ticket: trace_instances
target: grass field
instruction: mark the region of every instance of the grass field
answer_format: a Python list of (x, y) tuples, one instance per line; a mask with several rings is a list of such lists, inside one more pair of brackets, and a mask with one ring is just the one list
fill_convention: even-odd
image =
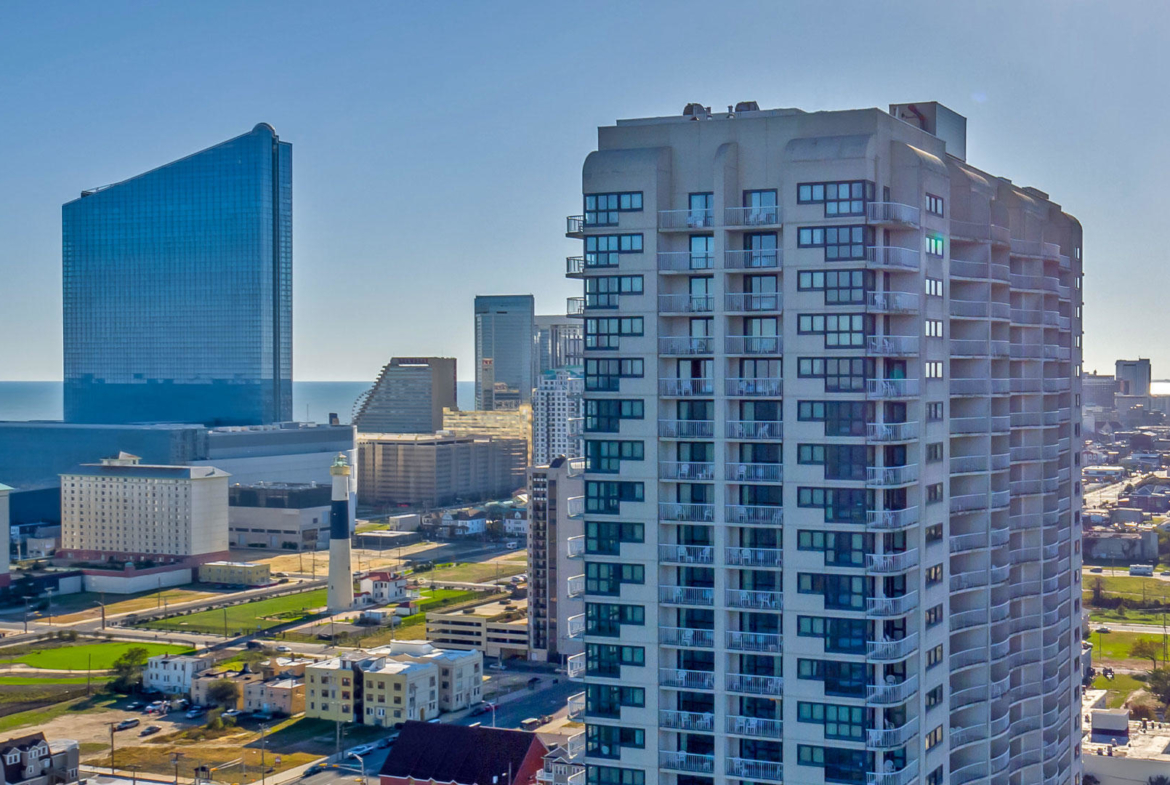
[(1128, 599), (1170, 601), (1170, 581), (1164, 581), (1156, 578), (1140, 577), (1097, 575), (1088, 575), (1083, 578), (1083, 596), (1086, 601), (1091, 600), (1093, 593), (1093, 588), (1098, 580), (1101, 582), (1103, 592), (1108, 595), (1124, 597)]
[(1094, 666), (1099, 662), (1115, 662), (1125, 660), (1144, 663), (1145, 667), (1151, 667), (1150, 660), (1137, 660), (1130, 655), (1130, 649), (1138, 639), (1148, 639), (1157, 642), (1160, 646), (1162, 642), (1162, 636), (1158, 634), (1123, 632), (1098, 633), (1094, 631), (1089, 638), (1094, 647), (1093, 656)]
[(87, 697), (82, 697), (57, 703), (47, 707), (11, 714), (0, 718), (0, 734), (14, 729), (29, 726), (41, 726), (58, 717), (71, 712), (82, 712), (98, 710), (109, 708), (117, 699), (113, 696), (101, 694), (97, 694)]
[(317, 589), (311, 591), (250, 602), (223, 609), (211, 610), (144, 623), (140, 626), (156, 629), (197, 632), (223, 635), (226, 627), (228, 634), (242, 634), (270, 628), (302, 618), (326, 604), (327, 589)]
[[(1123, 612), (1113, 609), (1106, 609), (1086, 606), (1090, 613), (1091, 626), (1095, 628), (1099, 623), (1114, 624), (1133, 624), (1150, 625), (1161, 627), (1163, 620), (1162, 612), (1152, 611), (1144, 611), (1127, 609)], [(1170, 611), (1165, 615), (1170, 629)]]
[(417, 574), (416, 577), (432, 582), (479, 583), (489, 583), (499, 578), (507, 578), (525, 572), (527, 568), (526, 558), (500, 560), (493, 562), (471, 563), (460, 563)]
[(1119, 674), (1113, 679), (1108, 679), (1103, 676), (1097, 676), (1092, 685), (1093, 689), (1103, 689), (1108, 691), (1106, 698), (1108, 708), (1119, 708), (1123, 705), (1130, 694), (1145, 687), (1145, 682), (1129, 675)]
[[(188, 588), (172, 588), (161, 592), (153, 591), (106, 603), (107, 618), (117, 614), (128, 613), (160, 607), (163, 602), (171, 605), (215, 596), (213, 592), (199, 591)], [(58, 608), (58, 600), (54, 600), (54, 621), (73, 622), (96, 618), (100, 616), (98, 604), (102, 598), (100, 594), (88, 592), (76, 595), (65, 595), (71, 599), (71, 608)], [(73, 596), (81, 599), (72, 601)]]
[[(84, 685), (88, 682), (92, 684), (102, 684), (109, 680), (106, 676), (96, 676), (90, 677), (83, 676), (71, 677), (33, 677), (11, 676), (0, 676), (0, 686), (15, 686), (28, 688), (37, 685)], [(4, 691), (0, 690), (0, 701), (4, 696)]]
[(101, 643), (72, 643), (53, 647), (37, 648), (21, 648), (11, 653), (0, 651), (0, 662), (21, 663), (33, 668), (65, 671), (107, 670), (112, 667), (115, 661), (131, 648), (145, 648), (151, 656), (164, 653), (181, 653), (190, 651), (189, 647), (142, 642), (105, 642)]

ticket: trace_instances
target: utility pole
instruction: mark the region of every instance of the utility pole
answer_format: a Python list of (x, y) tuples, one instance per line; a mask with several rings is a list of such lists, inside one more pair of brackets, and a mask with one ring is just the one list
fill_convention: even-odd
[(91, 689), (92, 657), (92, 652), (88, 656), (87, 670), (86, 693), (88, 697), (91, 693)]
[(262, 785), (266, 785), (266, 773), (267, 769), (265, 755), (265, 736), (267, 729), (267, 724), (260, 724), (261, 737), (260, 740), (261, 762), (261, 775)]
[(48, 624), (51, 628), (52, 624), (52, 597), (53, 589), (50, 588), (45, 590), (48, 598)]
[(162, 601), (162, 597), (161, 576), (158, 576), (158, 589), (156, 595), (156, 609), (161, 608)]
[(174, 768), (174, 785), (178, 785), (178, 769), (180, 760), (184, 754), (176, 752), (177, 753), (172, 753), (171, 762)]
[(117, 723), (111, 722), (109, 724), (110, 740), (110, 766), (111, 776), (115, 773), (115, 725)]
[(28, 619), (30, 610), (29, 607), (30, 598), (26, 597), (24, 599), (25, 607), (24, 620), (24, 633), (27, 634), (28, 632)]
[(227, 608), (226, 605), (223, 609), (223, 613), (224, 635), (225, 639), (229, 637), (228, 635), (227, 620)]

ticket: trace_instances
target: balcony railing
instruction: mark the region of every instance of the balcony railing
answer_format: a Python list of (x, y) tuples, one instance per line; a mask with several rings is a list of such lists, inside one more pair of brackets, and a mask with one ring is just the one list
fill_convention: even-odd
[(584, 614), (578, 614), (574, 616), (570, 616), (567, 620), (567, 633), (569, 638), (579, 638), (584, 634), (585, 628), (585, 619)]
[(578, 558), (584, 556), (585, 546), (585, 537), (582, 535), (580, 536), (571, 537), (566, 540), (566, 550), (568, 558)]
[(584, 595), (585, 589), (585, 575), (580, 575), (572, 576), (567, 579), (567, 596), (571, 598)]
[(755, 505), (725, 505), (725, 514), (728, 523), (743, 524), (783, 525), (783, 508), (775, 506)]
[(783, 423), (779, 421), (730, 421), (726, 422), (727, 430), (727, 438), (735, 440), (779, 440), (783, 438)]
[(903, 552), (880, 554), (866, 554), (866, 568), (868, 572), (876, 574), (893, 574), (905, 571), (917, 566), (919, 562), (919, 554), (918, 549), (912, 548)]
[(668, 605), (695, 606), (707, 607), (713, 606), (714, 588), (659, 585), (659, 602)]
[(769, 397), (782, 396), (783, 380), (779, 378), (727, 378), (726, 383), (726, 395), (734, 397), (752, 397), (756, 396)]
[(659, 503), (659, 519), (665, 521), (714, 523), (714, 505), (706, 504), (676, 503)]
[(916, 397), (919, 395), (919, 379), (867, 379), (867, 397), (874, 399), (896, 399)]
[(711, 671), (699, 671), (675, 669), (659, 669), (659, 686), (691, 690), (714, 690), (715, 684), (715, 673)]
[(663, 355), (679, 355), (683, 356), (696, 355), (712, 355), (714, 351), (714, 341), (712, 337), (666, 336), (659, 338), (659, 353)]
[(715, 729), (714, 713), (708, 713), (668, 710), (659, 710), (659, 727), (664, 729), (713, 733)]
[(783, 592), (775, 591), (747, 590), (739, 589), (727, 589), (725, 598), (727, 607), (746, 609), (776, 611), (783, 609)]
[(778, 762), (729, 757), (726, 761), (726, 772), (728, 776), (754, 781), (769, 781), (778, 783), (783, 781), (783, 764)]
[(658, 212), (658, 228), (662, 231), (684, 231), (709, 228), (714, 227), (714, 211), (705, 209), (684, 209), (680, 210), (662, 210)]
[(918, 773), (918, 760), (910, 760), (902, 769), (890, 772), (867, 772), (866, 777), (866, 785), (910, 785), (916, 780)]
[(867, 218), (871, 223), (914, 225), (919, 224), (920, 208), (913, 206), (895, 202), (870, 202), (867, 206)]
[(712, 481), (714, 477), (714, 464), (701, 462), (664, 462), (659, 462), (659, 478), (664, 480), (677, 481)]
[(868, 685), (867, 690), (867, 702), (874, 705), (890, 706), (905, 702), (918, 691), (918, 680), (917, 675), (912, 675), (900, 682), (875, 685)]
[(577, 679), (584, 675), (586, 663), (583, 652), (569, 656), (566, 660), (567, 675), (569, 679)]
[(867, 659), (882, 662), (895, 662), (905, 659), (915, 653), (918, 649), (918, 633), (912, 633), (904, 638), (896, 640), (867, 641)]
[(584, 496), (569, 497), (566, 501), (567, 511), (568, 517), (573, 518), (579, 518), (583, 517), (584, 511)]
[(874, 530), (900, 530), (917, 524), (919, 519), (917, 506), (899, 510), (873, 510), (867, 511), (867, 527)]
[(778, 634), (735, 631), (727, 631), (727, 649), (738, 651), (770, 653), (779, 653), (782, 648), (782, 636)]
[(866, 744), (868, 748), (885, 750), (894, 749), (904, 745), (919, 731), (919, 720), (915, 717), (899, 727), (883, 729), (870, 729), (866, 731)]
[(873, 442), (886, 443), (912, 441), (918, 438), (919, 424), (915, 422), (892, 423), (867, 423), (867, 440)]
[(585, 299), (583, 296), (567, 297), (566, 304), (566, 315), (570, 317), (579, 317), (584, 315), (585, 309)]
[(708, 565), (713, 564), (714, 548), (710, 546), (670, 544), (659, 544), (659, 561), (663, 563), (690, 565)]
[(884, 292), (870, 292), (868, 296), (868, 309), (875, 312), (895, 314), (910, 314), (917, 313), (919, 309), (919, 298), (917, 294), (907, 292), (888, 291)]
[[(574, 717), (579, 716), (585, 712), (585, 693), (581, 692), (570, 696), (567, 702), (568, 713), (570, 717)], [(572, 655), (575, 657), (583, 657), (583, 655)], [(583, 671), (583, 662), (582, 664), (582, 673)]]
[(580, 278), (583, 274), (586, 266), (583, 256), (566, 257), (566, 277), (573, 278)]
[(866, 248), (868, 262), (870, 266), (891, 271), (902, 271), (906, 272), (917, 271), (920, 265), (920, 251), (916, 249), (893, 246), (875, 246)]
[(585, 217), (582, 215), (572, 215), (566, 217), (566, 235), (572, 237), (578, 237), (584, 232), (585, 226)]
[(725, 298), (725, 310), (732, 312), (780, 312), (782, 308), (782, 295), (778, 293), (726, 293)]
[(917, 356), (919, 352), (919, 340), (917, 336), (881, 336), (875, 335), (868, 337), (868, 345), (867, 350), (869, 354), (892, 357), (904, 357)]
[(775, 676), (728, 673), (726, 677), (726, 691), (752, 695), (775, 696), (780, 696), (783, 690), (783, 677)]
[(763, 355), (773, 355), (783, 353), (783, 339), (779, 336), (725, 336), (725, 349), (728, 354)]
[(665, 438), (713, 438), (714, 430), (714, 422), (707, 420), (659, 420), (659, 436)]
[(710, 253), (685, 251), (673, 252), (664, 252), (660, 251), (657, 255), (658, 271), (663, 272), (687, 272), (709, 270), (714, 269), (714, 255)]
[(707, 313), (714, 311), (714, 295), (682, 294), (660, 294), (658, 298), (658, 307), (660, 313)]
[[(783, 725), (781, 720), (755, 717), (730, 715), (726, 717), (726, 732), (737, 735), (760, 738), (781, 738)], [(760, 763), (755, 760), (751, 763)]]
[(659, 750), (659, 767), (665, 770), (686, 772), (710, 775), (714, 773), (714, 763), (715, 759), (713, 755), (705, 755), (676, 751), (669, 751)]
[(688, 648), (714, 648), (714, 632), (710, 630), (668, 627), (659, 627), (659, 642), (664, 645)]
[(761, 482), (766, 483), (777, 483), (783, 481), (783, 465), (779, 463), (754, 463), (730, 462), (725, 464), (725, 480), (730, 482), (749, 483)]
[(879, 598), (873, 597), (867, 598), (867, 615), (880, 618), (893, 617), (904, 615), (918, 607), (918, 593), (913, 591), (899, 597), (887, 598)]
[(758, 207), (729, 207), (724, 210), (726, 227), (751, 227), (776, 226), (780, 224), (780, 208), (776, 206), (762, 206)]
[(753, 568), (770, 567), (778, 567), (782, 560), (782, 550), (778, 548), (764, 548), (726, 547), (725, 552), (725, 560), (728, 565)]
[(918, 478), (918, 464), (908, 464), (901, 466), (877, 467), (867, 467), (866, 480), (867, 487), (880, 488), (888, 488), (904, 486), (916, 482)]
[(659, 379), (659, 394), (666, 397), (678, 397), (709, 396), (713, 395), (713, 381), (708, 378), (681, 378), (671, 379)]

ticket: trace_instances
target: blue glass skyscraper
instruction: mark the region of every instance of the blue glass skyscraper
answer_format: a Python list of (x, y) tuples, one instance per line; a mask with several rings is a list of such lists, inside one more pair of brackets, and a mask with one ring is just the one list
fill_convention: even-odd
[(248, 133), (125, 181), (89, 191), (63, 206), (63, 273), (65, 420), (82, 423), (185, 422), (219, 425), (261, 424), (291, 419), (292, 324), (291, 144), (280, 141), (271, 126), (261, 123)]

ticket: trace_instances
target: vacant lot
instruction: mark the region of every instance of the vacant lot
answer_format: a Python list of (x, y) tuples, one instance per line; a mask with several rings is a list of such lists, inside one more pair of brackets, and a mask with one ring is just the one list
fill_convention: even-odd
[[(165, 604), (172, 605), (216, 596), (213, 592), (195, 590), (193, 587), (167, 589), (160, 592), (156, 591), (139, 594), (120, 599), (113, 595), (107, 595), (106, 610), (107, 617), (119, 614), (134, 612), (161, 607)], [(69, 623), (99, 618), (101, 595), (94, 593), (83, 593), (76, 595), (67, 595), (70, 601), (69, 607), (58, 608), (59, 599), (54, 601), (54, 620)]]
[(525, 572), (527, 568), (527, 561), (523, 554), (518, 556), (513, 554), (508, 557), (501, 557), (489, 562), (469, 563), (459, 563), (442, 566), (428, 572), (417, 573), (414, 577), (431, 582), (440, 583), (446, 582), (461, 583), (488, 583)]
[(216, 634), (244, 634), (266, 629), (303, 618), (326, 604), (327, 589), (317, 589), (311, 591), (250, 602), (222, 609), (204, 611), (145, 623), (141, 626), (150, 628)]
[(115, 703), (115, 697), (104, 693), (95, 693), (94, 695), (55, 702), (47, 706), (13, 713), (0, 718), (0, 733), (6, 733), (17, 728), (33, 726), (40, 730), (47, 724), (56, 719), (68, 715), (100, 711), (107, 709)]
[(1170, 601), (1170, 581), (1161, 580), (1157, 578), (1145, 577), (1090, 575), (1083, 579), (1084, 598), (1087, 602), (1092, 599), (1094, 588), (1100, 580), (1102, 592), (1106, 595), (1123, 597), (1129, 600)]
[(1133, 658), (1130, 654), (1131, 647), (1139, 640), (1144, 639), (1154, 641), (1161, 650), (1162, 636), (1158, 634), (1123, 632), (1098, 633), (1093, 631), (1088, 640), (1094, 645), (1093, 662), (1095, 666), (1103, 662), (1117, 666), (1124, 663), (1132, 667), (1149, 669), (1152, 665), (1151, 660)]
[(165, 653), (184, 653), (190, 651), (190, 647), (142, 642), (110, 642), (97, 643), (61, 642), (51, 645), (20, 647), (0, 651), (0, 663), (21, 663), (33, 668), (58, 671), (105, 671), (112, 667), (115, 661), (131, 648), (144, 648), (150, 656)]
[(1138, 690), (1144, 689), (1146, 685), (1144, 681), (1129, 675), (1119, 674), (1112, 679), (1108, 679), (1103, 676), (1097, 676), (1092, 685), (1092, 689), (1103, 689), (1108, 691), (1106, 698), (1108, 708), (1118, 708), (1123, 706), (1129, 695)]

